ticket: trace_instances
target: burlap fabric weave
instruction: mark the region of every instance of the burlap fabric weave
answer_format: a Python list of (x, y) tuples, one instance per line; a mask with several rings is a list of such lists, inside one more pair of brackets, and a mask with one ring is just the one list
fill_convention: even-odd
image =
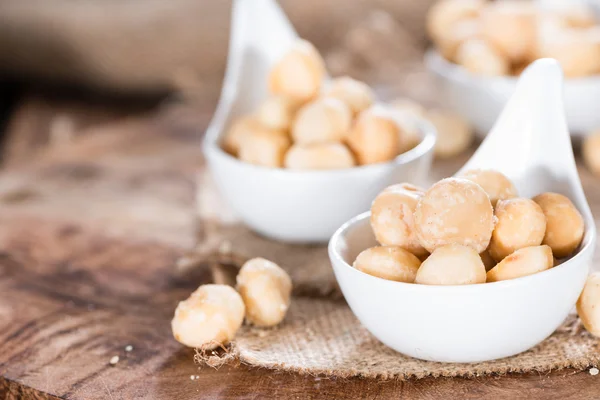
[(273, 329), (259, 329), (244, 325), (226, 353), (199, 353), (196, 359), (214, 367), (232, 361), (239, 361), (252, 366), (339, 377), (357, 376), (384, 379), (422, 378), (427, 376), (466, 377), (514, 372), (544, 372), (567, 367), (586, 368), (600, 362), (599, 341), (586, 332), (575, 315), (571, 315), (555, 333), (535, 348), (513, 357), (495, 361), (472, 364), (453, 364), (422, 361), (405, 356), (383, 345), (363, 328), (344, 301), (339, 299), (340, 295), (328, 258), (325, 246), (297, 246), (284, 244), (260, 237), (235, 221), (223, 207), (210, 180), (205, 174), (200, 178), (199, 202), (201, 235), (196, 250), (182, 260), (182, 266), (209, 264), (217, 267), (213, 269), (215, 280), (224, 283), (231, 283), (237, 269), (248, 258), (259, 256), (274, 260), (290, 273), (294, 282), (294, 297), (284, 323)]

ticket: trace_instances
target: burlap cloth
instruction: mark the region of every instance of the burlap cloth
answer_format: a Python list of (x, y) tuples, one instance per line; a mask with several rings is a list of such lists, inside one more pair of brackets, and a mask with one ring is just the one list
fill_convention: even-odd
[(586, 332), (575, 315), (571, 315), (555, 333), (535, 348), (513, 357), (495, 361), (472, 364), (456, 364), (421, 361), (400, 354), (382, 344), (363, 328), (341, 297), (328, 258), (325, 246), (296, 246), (283, 244), (260, 237), (238, 223), (224, 207), (208, 175), (203, 173), (199, 179), (198, 206), (200, 217), (198, 247), (179, 262), (180, 271), (210, 266), (216, 282), (233, 284), (237, 270), (248, 258), (259, 256), (273, 260), (287, 270), (294, 282), (294, 297), (289, 311), (283, 323), (272, 329), (259, 329), (249, 326), (243, 326), (232, 344), (223, 351), (197, 354), (196, 360), (214, 367), (232, 362), (240, 362), (253, 366), (311, 374), (344, 377), (357, 376), (384, 379), (401, 379), (445, 376), (450, 377), (462, 376), (467, 377), (514, 372), (545, 372), (555, 369), (571, 367), (584, 369), (600, 362), (599, 341)]

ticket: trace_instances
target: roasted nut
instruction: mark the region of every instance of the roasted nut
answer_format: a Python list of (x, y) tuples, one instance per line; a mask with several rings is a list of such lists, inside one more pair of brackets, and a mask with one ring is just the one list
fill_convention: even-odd
[(585, 164), (590, 171), (596, 176), (600, 176), (600, 130), (592, 132), (587, 136), (583, 142), (582, 149), (582, 153)]
[(541, 208), (546, 218), (546, 232), (542, 243), (550, 246), (555, 257), (560, 258), (571, 255), (577, 248), (583, 239), (584, 231), (584, 221), (581, 215), (570, 199), (563, 195), (556, 193), (547, 192), (532, 198)]
[(275, 130), (284, 131), (288, 131), (290, 128), (296, 112), (299, 107), (299, 103), (294, 99), (284, 96), (278, 95), (280, 96), (271, 96), (262, 103), (257, 110), (256, 115), (258, 121), (266, 127)]
[(271, 93), (283, 95), (293, 98), (299, 101), (307, 101), (317, 96), (320, 90), (325, 73), (324, 61), (312, 44), (304, 40), (299, 40), (287, 54), (274, 66), (269, 75), (269, 88)]
[(292, 283), (288, 274), (276, 264), (263, 258), (255, 258), (246, 262), (242, 267), (237, 277), (237, 288), (246, 306), (246, 317), (248, 321), (254, 325), (264, 327), (274, 326), (280, 323), (284, 318), (289, 306), (292, 287)]
[(416, 256), (404, 249), (394, 246), (381, 246), (369, 248), (360, 253), (353, 264), (354, 268), (370, 275), (389, 280), (402, 282), (413, 283), (421, 262)]
[(465, 41), (457, 47), (455, 58), (456, 62), (472, 73), (487, 76), (500, 76), (508, 74), (510, 70), (510, 64), (506, 58), (483, 40), (479, 39), (470, 39)]
[(242, 141), (253, 132), (258, 131), (263, 129), (263, 127), (254, 116), (245, 116), (233, 122), (230, 128), (227, 132), (223, 140), (223, 149), (234, 156), (238, 156)]
[(352, 117), (351, 112), (347, 105), (340, 100), (333, 98), (320, 98), (302, 107), (298, 112), (292, 126), (292, 136), (296, 143), (306, 145), (310, 144), (342, 141), (347, 135), (352, 122)]
[(293, 145), (286, 154), (284, 162), (285, 167), (290, 169), (309, 170), (340, 169), (353, 167), (355, 163), (354, 157), (348, 148), (344, 145), (340, 143), (320, 143), (305, 146), (301, 145)]
[(269, 167), (282, 167), (285, 154), (291, 145), (290, 139), (286, 133), (279, 131), (264, 128), (251, 132), (244, 137), (239, 150), (239, 156), (240, 160), (253, 164)]
[(537, 20), (538, 12), (535, 5), (531, 2), (517, 1), (501, 1), (490, 3), (482, 10), (480, 22), (482, 37), (489, 43), (496, 48), (509, 59), (511, 63), (518, 63), (531, 60), (535, 58), (535, 48), (537, 41)]
[(502, 200), (498, 201), (495, 211), (495, 215), (497, 218), (497, 223), (492, 236), (488, 250), (491, 256), (498, 262), (515, 251), (522, 248), (540, 245), (543, 241), (546, 229), (546, 218), (540, 206), (531, 199), (523, 198), (513, 198), (515, 199)]
[(487, 282), (494, 282), (504, 280), (513, 279), (534, 274), (552, 268), (554, 262), (551, 248), (545, 244), (540, 246), (526, 247), (518, 250), (506, 257), (492, 269), (487, 272)]
[(430, 285), (461, 285), (483, 283), (486, 281), (486, 274), (485, 267), (478, 253), (470, 247), (455, 244), (451, 244), (438, 248), (423, 262), (416, 275), (415, 283)]
[(414, 220), (413, 216), (418, 201), (423, 194), (424, 190), (415, 186), (406, 183), (393, 185), (388, 187), (378, 195), (372, 203), (370, 221), (372, 229), (378, 242), (385, 246), (399, 246), (409, 251), (419, 257), (423, 257), (429, 253), (421, 246), (415, 233)]
[(370, 164), (389, 161), (395, 158), (400, 153), (403, 133), (400, 126), (393, 117), (393, 113), (380, 107), (372, 107), (359, 114), (347, 138), (347, 143), (355, 155), (357, 160), (360, 165)]
[(538, 53), (539, 57), (549, 57), (554, 58), (560, 63), (566, 77), (578, 77), (590, 75), (600, 72), (600, 27), (586, 29), (572, 29), (558, 30), (553, 34), (541, 35), (538, 47)]
[(600, 337), (600, 272), (591, 273), (587, 279), (583, 290), (577, 302), (577, 312), (584, 326), (588, 332), (595, 336)]
[[(458, 22), (451, 27), (447, 34), (438, 39), (436, 44), (442, 55), (448, 60), (452, 61), (456, 60), (457, 49), (464, 43), (470, 40), (480, 38), (480, 27), (478, 19), (466, 19)], [(504, 63), (506, 61), (502, 59)]]
[(426, 27), (429, 35), (436, 42), (443, 40), (443, 37), (448, 34), (456, 23), (465, 20), (470, 20), (478, 17), (481, 10), (485, 3), (483, 0), (442, 0), (434, 4), (430, 9), (427, 15)]
[(424, 248), (432, 253), (436, 248), (452, 244), (459, 244), (472, 247), (478, 254), (487, 249), (494, 227), (494, 220), (493, 209), (487, 194), (480, 186), (466, 179), (454, 178), (446, 178), (434, 184), (419, 200), (414, 216), (416, 232), (419, 241)]
[(190, 347), (196, 347), (208, 350), (213, 349), (232, 340), (243, 322), (245, 307), (241, 297), (232, 287), (225, 285), (208, 284), (201, 286), (191, 294), (189, 298), (179, 303), (176, 309), (171, 325), (174, 338), (179, 342)]
[(412, 115), (416, 117), (424, 117), (426, 112), (425, 108), (417, 102), (408, 98), (397, 98), (390, 103), (390, 107), (398, 111)]
[(400, 153), (406, 152), (419, 144), (422, 139), (422, 133), (418, 123), (419, 119), (425, 119), (425, 108), (415, 101), (405, 98), (398, 98), (391, 103), (390, 106), (394, 118), (403, 133), (403, 139), (401, 142)]
[(322, 96), (336, 98), (344, 102), (349, 107), (353, 114), (356, 114), (370, 107), (374, 103), (375, 96), (371, 88), (364, 83), (347, 76), (344, 76), (333, 80), (325, 90)]
[(511, 181), (506, 176), (499, 172), (494, 170), (475, 169), (473, 170), (469, 170), (463, 173), (460, 177), (476, 183), (484, 189), (488, 195), (493, 206), (495, 206), (498, 200), (502, 200), (516, 197), (518, 195), (517, 190)]
[(427, 111), (426, 117), (436, 128), (438, 134), (434, 151), (436, 156), (442, 158), (448, 158), (459, 154), (467, 149), (471, 144), (473, 137), (473, 130), (467, 121), (459, 115), (447, 111), (443, 111), (438, 109)]

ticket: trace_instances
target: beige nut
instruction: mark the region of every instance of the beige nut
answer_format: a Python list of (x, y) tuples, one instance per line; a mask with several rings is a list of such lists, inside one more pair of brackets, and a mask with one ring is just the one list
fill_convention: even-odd
[(415, 233), (414, 220), (413, 215), (419, 200), (423, 194), (424, 190), (410, 184), (403, 183), (390, 186), (383, 190), (375, 199), (372, 203), (370, 221), (372, 229), (378, 242), (386, 246), (399, 246), (409, 251), (419, 257), (423, 257), (429, 253), (421, 246)]
[(239, 156), (240, 160), (253, 164), (268, 167), (278, 168), (283, 166), (284, 157), (291, 144), (291, 140), (287, 134), (281, 131), (272, 130), (265, 128), (259, 130), (253, 131), (244, 137), (239, 150)]
[(347, 76), (335, 78), (325, 90), (322, 96), (336, 98), (344, 102), (349, 107), (353, 114), (356, 114), (370, 107), (374, 103), (375, 95), (372, 89), (368, 85), (363, 82), (359, 81)]
[(495, 170), (477, 169), (465, 171), (460, 177), (476, 183), (484, 189), (488, 195), (493, 206), (495, 206), (498, 200), (502, 200), (517, 197), (518, 193), (516, 188), (510, 180), (503, 174)]
[(460, 285), (485, 283), (486, 279), (486, 274), (485, 267), (478, 253), (470, 247), (455, 244), (451, 244), (436, 249), (421, 265), (418, 271), (414, 283), (430, 285)]
[(305, 146), (296, 144), (292, 146), (286, 154), (284, 162), (284, 166), (289, 169), (308, 170), (318, 170), (352, 168), (355, 164), (354, 157), (348, 148), (343, 144), (339, 143), (319, 143)]
[(390, 103), (390, 107), (395, 110), (412, 115), (418, 117), (424, 117), (426, 112), (425, 108), (421, 104), (414, 100), (405, 97), (401, 97), (394, 100)]
[(379, 107), (372, 107), (359, 114), (347, 138), (347, 144), (354, 153), (359, 164), (362, 165), (390, 161), (400, 154), (403, 138), (403, 133), (400, 126), (394, 118), (392, 111)]
[(436, 248), (452, 244), (459, 244), (472, 247), (478, 254), (486, 250), (490, 241), (495, 221), (493, 209), (488, 196), (480, 186), (466, 179), (454, 178), (447, 178), (438, 182), (425, 192), (419, 201), (414, 216), (416, 233), (422, 246), (432, 253)]
[(294, 45), (273, 68), (268, 76), (269, 90), (274, 94), (284, 95), (303, 102), (315, 98), (320, 91), (321, 85), (326, 73), (324, 61), (321, 56), (312, 44), (304, 40), (298, 40)]
[(493, 282), (517, 278), (534, 274), (552, 268), (554, 261), (552, 251), (550, 247), (545, 244), (540, 246), (526, 247), (518, 250), (506, 257), (492, 269), (487, 272), (487, 282)]
[(480, 254), (480, 256), (482, 261), (485, 267), (486, 272), (490, 270), (494, 267), (495, 267), (497, 263), (496, 262), (489, 253), (487, 250)]
[(586, 281), (584, 288), (577, 302), (577, 312), (584, 326), (588, 332), (595, 336), (600, 337), (600, 275), (599, 271), (594, 273), (590, 274)]
[(592, 132), (584, 139), (582, 147), (582, 153), (585, 164), (588, 169), (596, 176), (600, 176), (600, 130)]
[(350, 110), (346, 104), (340, 100), (333, 98), (321, 98), (303, 106), (298, 112), (292, 126), (292, 136), (296, 143), (306, 145), (310, 144), (342, 141), (347, 135), (352, 122), (352, 115)]
[(455, 61), (469, 71), (474, 74), (486, 76), (501, 76), (509, 74), (510, 70), (510, 63), (501, 53), (484, 41), (480, 39), (469, 39), (460, 44), (456, 50)]
[(541, 245), (543, 241), (546, 229), (546, 218), (540, 206), (531, 199), (523, 198), (513, 198), (515, 199), (502, 200), (498, 201), (495, 211), (495, 215), (497, 218), (497, 223), (492, 236), (488, 250), (491, 256), (498, 262), (515, 251), (521, 248)]
[(535, 58), (535, 51), (537, 40), (537, 18), (539, 13), (534, 3), (516, 0), (507, 0), (490, 3), (482, 10), (480, 22), (481, 30), (481, 34), (484, 40), (496, 48), (512, 63), (518, 63), (531, 60)]
[(423, 134), (419, 125), (419, 120), (425, 118), (425, 109), (422, 105), (415, 101), (407, 98), (398, 98), (390, 103), (390, 108), (396, 122), (400, 127), (403, 134), (403, 139), (401, 142), (400, 153), (403, 153), (415, 147), (421, 142)]
[(600, 27), (585, 29), (558, 29), (552, 34), (542, 35), (538, 45), (538, 56), (555, 58), (560, 63), (566, 77), (579, 77), (591, 75), (600, 72)]
[(485, 3), (485, 0), (442, 0), (435, 3), (430, 9), (427, 15), (426, 25), (427, 31), (434, 42), (438, 42), (444, 38), (456, 23), (465, 20), (471, 20), (477, 18)]
[(436, 45), (443, 57), (450, 61), (456, 61), (457, 50), (464, 43), (471, 40), (480, 38), (480, 25), (478, 19), (467, 19), (458, 22), (451, 27), (447, 34), (438, 39)]
[(546, 218), (546, 232), (542, 243), (550, 246), (555, 257), (560, 258), (571, 255), (581, 243), (584, 233), (584, 221), (582, 216), (568, 197), (557, 193), (547, 192), (532, 198), (541, 208)]
[(245, 307), (241, 297), (232, 287), (225, 285), (208, 284), (201, 286), (191, 294), (189, 298), (179, 303), (175, 311), (174, 317), (171, 322), (173, 336), (179, 342), (187, 346), (201, 348), (207, 350), (213, 349), (231, 341), (242, 324), (244, 319)]
[(264, 327), (274, 326), (280, 323), (284, 319), (290, 304), (292, 285), (291, 279), (287, 273), (276, 264), (263, 258), (255, 258), (245, 262), (237, 276), (237, 288), (246, 306), (246, 317), (248, 321), (254, 325)]
[(404, 249), (394, 246), (380, 246), (370, 248), (361, 252), (356, 259), (353, 265), (356, 269), (368, 274), (374, 276), (384, 279), (401, 282), (413, 283), (421, 262), (416, 256)]
[(267, 98), (259, 107), (256, 112), (256, 117), (259, 122), (266, 127), (274, 130), (289, 131), (296, 112), (300, 105), (296, 100), (286, 96), (279, 95)]
[(241, 145), (245, 138), (253, 132), (265, 129), (254, 116), (244, 116), (234, 121), (224, 137), (222, 146), (225, 151), (235, 156), (238, 156)]
[(473, 130), (469, 123), (462, 117), (454, 113), (448, 111), (437, 109), (433, 109), (426, 112), (426, 118), (435, 126), (437, 133), (437, 138), (434, 151), (436, 157), (445, 158), (456, 156), (466, 150), (470, 145), (473, 139)]

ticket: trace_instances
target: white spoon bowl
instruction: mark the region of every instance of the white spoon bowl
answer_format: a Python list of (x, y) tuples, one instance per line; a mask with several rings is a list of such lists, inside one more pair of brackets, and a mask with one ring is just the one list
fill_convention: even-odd
[[(474, 75), (461, 66), (450, 62), (445, 59), (435, 50), (429, 50), (425, 57), (425, 63), (429, 71), (433, 73), (436, 78), (440, 92), (439, 99), (443, 107), (451, 110), (461, 115), (471, 122), (480, 137), (485, 137), (490, 130), (507, 101), (516, 88), (518, 77), (486, 77)], [(597, 106), (600, 102), (600, 76), (589, 76), (591, 77), (573, 78), (567, 79), (564, 84), (564, 93), (567, 121), (572, 135), (579, 137), (584, 136), (593, 130), (600, 128), (600, 114)]]
[(426, 121), (417, 122), (422, 140), (419, 145), (389, 162), (341, 170), (315, 171), (297, 171), (262, 167), (239, 161), (222, 150), (220, 143), (222, 136), (233, 120), (254, 110), (261, 100), (266, 98), (267, 76), (271, 66), (286, 52), (298, 38), (279, 6), (272, 0), (237, 0), (234, 4), (228, 65), (220, 101), (214, 117), (207, 131), (203, 149), (209, 167), (220, 193), (240, 219), (252, 229), (261, 234), (274, 239), (290, 242), (326, 242), (342, 223), (358, 213), (368, 210), (374, 196), (388, 185), (404, 181), (423, 182), (430, 168), (435, 140), (435, 129)]
[(549, 336), (564, 320), (572, 309), (583, 287), (594, 252), (596, 237), (595, 225), (578, 176), (564, 117), (562, 101), (562, 71), (554, 60), (538, 60), (524, 72), (517, 88), (488, 137), (461, 171), (476, 168), (494, 169), (504, 173), (514, 182), (522, 197), (530, 197), (545, 191), (559, 192), (569, 197), (584, 217), (586, 227), (583, 241), (575, 256), (550, 270), (516, 279), (484, 284), (456, 286), (430, 286), (389, 281), (366, 274), (353, 268), (352, 263), (361, 251), (376, 245), (369, 223), (369, 213), (362, 214), (343, 225), (333, 236), (329, 245), (329, 254), (338, 283), (351, 309), (363, 325), (384, 344), (404, 354), (420, 359), (444, 362), (478, 362), (506, 357), (528, 350)]

